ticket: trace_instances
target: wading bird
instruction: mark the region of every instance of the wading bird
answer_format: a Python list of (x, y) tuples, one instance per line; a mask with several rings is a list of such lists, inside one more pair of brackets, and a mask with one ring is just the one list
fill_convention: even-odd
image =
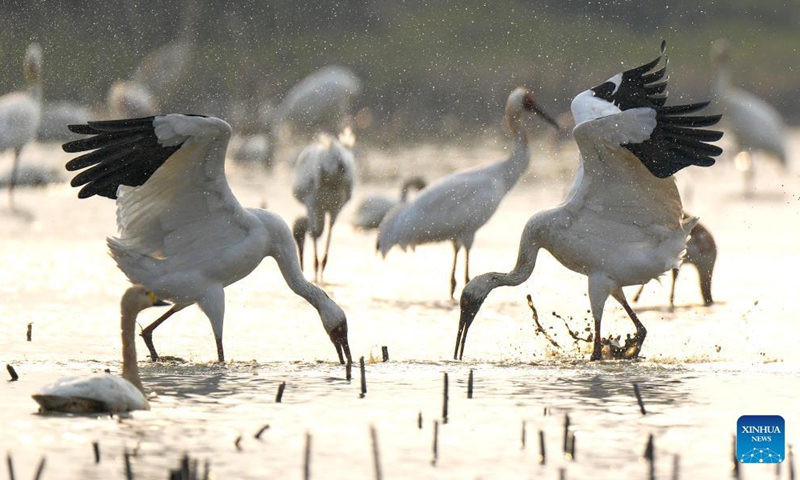
[(34, 139), (41, 119), (42, 105), (42, 85), (41, 81), (42, 61), (42, 52), (38, 43), (34, 43), (28, 46), (24, 61), (24, 73), (27, 84), (27, 90), (11, 92), (0, 97), (0, 152), (13, 148), (14, 156), (9, 187), (9, 200), (10, 208), (14, 211), (13, 193), (17, 178), (21, 150), (28, 143)]
[[(698, 272), (699, 282), (700, 288), (704, 303), (707, 306), (714, 303), (711, 291), (712, 277), (717, 255), (717, 248), (713, 237), (709, 231), (701, 224), (697, 223), (690, 233), (690, 237), (687, 242), (686, 247), (686, 255), (681, 266), (688, 264), (694, 265)], [(672, 276), (672, 282), (669, 300), (671, 307), (674, 307), (675, 284), (679, 273), (679, 268), (674, 268), (671, 270)], [(643, 284), (633, 298), (633, 302), (638, 302), (644, 288)]]
[(415, 199), (390, 212), (380, 224), (376, 248), (384, 257), (395, 244), (402, 249), (432, 242), (451, 241), (454, 249), (454, 257), (450, 280), (450, 297), (454, 293), (456, 285), (455, 273), (458, 253), (462, 247), (465, 251), (465, 282), (469, 282), (469, 254), (477, 230), (483, 226), (495, 212), (505, 196), (527, 169), (531, 160), (526, 129), (523, 122), (523, 113), (535, 112), (558, 129), (558, 124), (535, 104), (533, 95), (526, 88), (516, 88), (508, 97), (505, 109), (505, 121), (512, 135), (511, 155), (507, 158), (476, 168), (461, 171), (448, 175), (423, 189)]
[(594, 323), (592, 361), (601, 359), (601, 321), (606, 300), (610, 294), (623, 306), (636, 327), (632, 357), (640, 351), (647, 332), (626, 300), (621, 287), (642, 284), (679, 265), (689, 234), (698, 219), (684, 217), (680, 196), (672, 174), (689, 165), (710, 166), (723, 150), (707, 143), (720, 139), (723, 133), (697, 128), (716, 124), (721, 116), (685, 116), (706, 107), (708, 102), (666, 107), (667, 92), (666, 66), (654, 71), (664, 54), (666, 44), (662, 42), (661, 55), (651, 62), (616, 75), (607, 81), (576, 96), (570, 106), (576, 123), (573, 134), (580, 151), (580, 164), (571, 190), (561, 205), (531, 216), (522, 233), (516, 264), (509, 273), (487, 273), (474, 278), (463, 290), (460, 302), (461, 314), (453, 357), (462, 358), (469, 328), (485, 299), (495, 287), (519, 285), (532, 275), (540, 248), (546, 249), (564, 266), (588, 277), (588, 291)]
[(108, 412), (119, 413), (135, 410), (149, 410), (150, 406), (144, 394), (144, 390), (139, 375), (135, 342), (135, 333), (136, 319), (139, 312), (149, 307), (162, 304), (154, 294), (141, 285), (133, 285), (127, 289), (122, 298), (121, 303), (122, 377), (109, 374), (97, 374), (87, 377), (63, 378), (50, 385), (44, 387), (31, 397), (39, 404), (42, 411), (51, 411), (75, 413)]
[[(306, 231), (313, 239), (314, 267), (314, 280), (321, 282), (328, 258), (332, 229), (341, 210), (351, 197), (355, 178), (354, 156), (351, 150), (354, 144), (354, 138), (351, 131), (347, 129), (337, 138), (327, 134), (321, 134), (318, 139), (304, 148), (299, 155), (295, 168), (295, 178), (293, 186), (293, 193), (296, 199), (306, 207), (306, 215), (296, 220), (293, 229), (293, 235), (298, 247), (302, 270), (304, 242)], [(318, 255), (317, 241), (322, 236), (327, 217), (328, 229), (324, 253), (320, 262)]]
[(407, 200), (408, 195), (411, 189), (418, 191), (424, 189), (427, 185), (424, 179), (418, 176), (414, 176), (405, 180), (402, 185), (399, 200), (381, 195), (370, 196), (362, 201), (356, 209), (356, 216), (352, 223), (355, 228), (362, 230), (366, 230), (377, 229), (385, 216), (394, 208), (399, 204), (403, 205)]
[[(750, 157), (754, 152), (761, 152), (773, 157), (779, 161), (782, 167), (787, 167), (785, 125), (778, 111), (771, 105), (747, 90), (732, 86), (730, 67), (731, 48), (725, 40), (718, 40), (712, 45), (711, 57), (715, 67), (715, 75), (712, 85), (712, 92), (724, 118), (723, 122), (733, 136), (735, 146), (732, 153), (744, 160), (736, 163), (745, 173), (745, 194), (751, 194), (754, 186), (754, 170)], [(744, 156), (738, 156), (742, 151)]]
[(152, 331), (173, 314), (196, 303), (211, 322), (220, 363), (224, 361), (223, 338), (225, 287), (247, 276), (267, 257), (275, 259), (288, 286), (318, 310), (324, 327), (335, 347), (342, 363), (345, 355), (350, 364), (346, 317), (341, 308), (320, 289), (305, 280), (299, 267), (297, 252), (289, 227), (279, 216), (264, 210), (243, 208), (230, 190), (223, 166), (232, 128), (225, 122), (213, 117), (170, 114), (145, 118), (94, 122), (69, 126), (73, 132), (92, 136), (63, 144), (65, 152), (88, 152), (68, 162), (67, 171), (84, 170), (71, 180), (72, 187), (83, 186), (78, 195), (80, 199), (98, 195), (116, 199), (119, 236), (107, 240), (112, 258), (131, 282), (145, 285), (160, 298), (174, 303), (170, 310), (142, 331), (142, 336), (154, 361), (158, 358), (152, 340)]

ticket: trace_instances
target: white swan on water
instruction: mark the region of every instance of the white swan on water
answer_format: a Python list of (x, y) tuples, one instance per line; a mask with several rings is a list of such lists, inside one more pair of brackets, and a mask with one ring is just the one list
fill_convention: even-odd
[(115, 413), (150, 409), (139, 375), (135, 342), (135, 333), (136, 319), (139, 312), (159, 303), (155, 295), (143, 286), (135, 285), (127, 289), (122, 298), (121, 303), (122, 376), (107, 374), (97, 374), (86, 377), (69, 377), (60, 379), (54, 383), (44, 387), (31, 397), (39, 404), (42, 411), (52, 411), (74, 413), (108, 412)]
[(288, 225), (276, 214), (264, 210), (243, 208), (231, 191), (224, 170), (226, 152), (232, 129), (229, 124), (215, 117), (170, 114), (145, 118), (95, 122), (69, 126), (73, 132), (92, 136), (63, 144), (65, 152), (89, 152), (71, 160), (66, 166), (68, 171), (84, 170), (72, 179), (71, 186), (83, 186), (78, 195), (81, 199), (97, 195), (116, 199), (119, 237), (107, 239), (111, 255), (131, 282), (145, 285), (160, 298), (174, 304), (170, 310), (143, 330), (142, 334), (153, 361), (159, 358), (152, 341), (152, 332), (171, 315), (196, 303), (210, 320), (214, 334), (219, 362), (224, 362), (223, 333), (225, 302), (224, 288), (250, 274), (266, 256), (274, 258), (288, 286), (317, 309), (325, 329), (336, 349), (341, 363), (351, 362), (345, 313), (324, 291), (304, 279), (299, 266), (296, 246)]
[(485, 299), (495, 287), (519, 285), (532, 275), (540, 248), (547, 249), (563, 266), (588, 277), (588, 292), (594, 323), (592, 360), (600, 360), (602, 351), (600, 329), (604, 306), (610, 294), (624, 307), (636, 327), (633, 347), (628, 356), (639, 355), (647, 331), (626, 301), (622, 287), (642, 284), (679, 265), (686, 247), (686, 240), (698, 220), (685, 216), (673, 174), (689, 165), (710, 166), (723, 150), (707, 143), (720, 139), (723, 133), (695, 128), (717, 124), (721, 116), (684, 116), (708, 106), (707, 102), (688, 105), (663, 106), (667, 99), (666, 66), (653, 72), (664, 55), (665, 43), (661, 55), (652, 62), (616, 75), (607, 81), (576, 96), (571, 105), (576, 124), (573, 133), (581, 154), (579, 166), (573, 186), (564, 204), (531, 216), (522, 233), (516, 265), (509, 273), (487, 273), (474, 278), (463, 290), (460, 302), (461, 313), (454, 354), (454, 358), (462, 358), (468, 330)]

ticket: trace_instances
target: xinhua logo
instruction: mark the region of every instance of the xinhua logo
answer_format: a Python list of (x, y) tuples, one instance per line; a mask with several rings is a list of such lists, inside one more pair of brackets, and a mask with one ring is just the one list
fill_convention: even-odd
[(740, 463), (781, 463), (785, 457), (785, 421), (781, 416), (773, 415), (744, 415), (737, 420), (737, 438), (736, 445), (737, 457)]

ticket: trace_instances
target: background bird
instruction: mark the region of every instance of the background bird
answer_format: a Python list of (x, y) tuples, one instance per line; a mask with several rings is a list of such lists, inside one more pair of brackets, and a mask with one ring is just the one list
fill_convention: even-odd
[[(723, 117), (723, 125), (732, 133), (734, 146), (731, 152), (739, 161), (737, 166), (743, 170), (745, 175), (745, 195), (752, 194), (754, 186), (754, 167), (750, 157), (756, 153), (764, 153), (778, 160), (782, 167), (786, 168), (788, 164), (786, 149), (785, 125), (778, 111), (770, 104), (747, 90), (734, 86), (735, 81), (730, 70), (731, 48), (727, 41), (720, 39), (712, 45), (711, 56), (715, 69), (715, 74), (712, 85), (712, 94)], [(743, 156), (737, 155), (744, 152)]]
[(42, 103), (42, 51), (38, 43), (34, 43), (28, 46), (24, 61), (24, 73), (27, 84), (26, 90), (12, 92), (0, 97), (0, 152), (13, 148), (14, 157), (9, 186), (9, 206), (14, 211), (13, 195), (22, 148), (34, 139), (41, 119)]
[[(355, 139), (348, 128), (338, 139), (328, 134), (321, 134), (316, 141), (305, 147), (299, 155), (295, 167), (295, 179), (293, 185), (293, 193), (296, 199), (306, 207), (306, 216), (294, 221), (293, 234), (298, 247), (302, 266), (305, 233), (309, 234), (313, 241), (314, 265), (314, 281), (322, 281), (322, 276), (327, 263), (331, 239), (332, 229), (341, 210), (351, 197), (355, 179), (354, 157), (352, 151)], [(326, 217), (328, 229), (324, 253), (320, 262), (318, 255), (317, 241), (323, 234)]]
[(363, 230), (377, 229), (385, 216), (395, 207), (406, 202), (409, 193), (412, 189), (418, 191), (423, 189), (427, 186), (427, 182), (421, 176), (413, 176), (406, 179), (402, 184), (399, 199), (395, 198), (391, 198), (383, 195), (376, 195), (365, 198), (361, 202), (356, 208), (355, 218), (352, 223), (355, 228)]
[(110, 86), (106, 101), (111, 118), (135, 118), (153, 115), (157, 112), (157, 105), (153, 96), (144, 85), (133, 81), (116, 81)]
[(696, 128), (713, 125), (719, 121), (719, 116), (688, 116), (683, 114), (700, 111), (707, 103), (664, 107), (667, 97), (666, 66), (654, 71), (664, 54), (666, 44), (662, 44), (662, 55), (652, 62), (616, 75), (607, 81), (576, 96), (571, 104), (576, 126), (573, 133), (580, 150), (580, 162), (573, 186), (564, 203), (554, 208), (535, 214), (527, 223), (522, 233), (516, 265), (509, 273), (487, 273), (474, 278), (463, 290), (460, 303), (461, 314), (453, 357), (462, 357), (469, 328), (485, 299), (495, 287), (519, 285), (532, 275), (539, 250), (545, 248), (564, 266), (588, 277), (588, 290), (594, 324), (592, 361), (601, 359), (601, 321), (606, 300), (610, 294), (623, 306), (636, 327), (636, 333), (626, 357), (639, 355), (647, 331), (625, 299), (622, 287), (644, 283), (677, 266), (686, 247), (686, 239), (698, 219), (684, 217), (681, 201), (673, 174), (689, 165), (710, 166), (723, 150), (707, 143), (721, 138), (722, 133)]
[(450, 280), (450, 297), (454, 293), (456, 285), (455, 275), (458, 253), (462, 247), (465, 251), (465, 282), (469, 282), (469, 253), (473, 243), (476, 231), (486, 223), (496, 211), (504, 197), (528, 168), (530, 157), (527, 132), (523, 122), (523, 113), (534, 112), (558, 129), (557, 123), (547, 114), (538, 107), (532, 94), (526, 88), (516, 88), (508, 97), (505, 109), (505, 121), (512, 135), (511, 155), (507, 158), (476, 168), (460, 171), (444, 177), (423, 189), (415, 199), (390, 212), (380, 224), (376, 248), (385, 257), (395, 244), (402, 249), (432, 242), (451, 241), (454, 249), (454, 257)]
[(83, 186), (78, 195), (83, 198), (99, 195), (117, 200), (118, 237), (108, 239), (109, 249), (118, 266), (132, 282), (145, 285), (159, 297), (175, 304), (168, 312), (143, 330), (142, 335), (154, 361), (159, 358), (152, 341), (152, 332), (171, 315), (196, 303), (210, 320), (214, 334), (219, 362), (225, 361), (222, 342), (225, 300), (224, 288), (250, 274), (266, 256), (275, 259), (288, 286), (318, 310), (324, 327), (335, 347), (342, 363), (345, 354), (350, 364), (346, 315), (323, 291), (305, 280), (299, 267), (295, 244), (288, 226), (279, 216), (261, 209), (244, 209), (230, 190), (224, 171), (225, 156), (232, 128), (219, 118), (171, 114), (147, 118), (97, 122), (69, 126), (73, 132), (92, 136), (64, 144), (65, 152), (88, 152), (72, 160), (65, 165), (68, 171), (84, 170), (72, 179), (71, 186)]
[(122, 377), (109, 374), (98, 374), (87, 377), (63, 378), (50, 385), (44, 387), (31, 397), (40, 405), (40, 410), (74, 413), (108, 412), (115, 413), (150, 409), (139, 375), (135, 342), (136, 319), (139, 312), (152, 306), (162, 304), (154, 294), (141, 285), (133, 285), (127, 289), (121, 300)]
[[(691, 231), (686, 246), (686, 255), (681, 265), (692, 264), (697, 269), (700, 288), (702, 297), (705, 305), (711, 305), (714, 303), (711, 291), (712, 278), (717, 255), (717, 247), (713, 237), (709, 231), (701, 223), (697, 223)], [(669, 300), (671, 307), (674, 307), (675, 286), (679, 272), (679, 268), (674, 268), (671, 270), (672, 276), (672, 281)], [(643, 284), (633, 298), (633, 302), (638, 302), (644, 288)]]

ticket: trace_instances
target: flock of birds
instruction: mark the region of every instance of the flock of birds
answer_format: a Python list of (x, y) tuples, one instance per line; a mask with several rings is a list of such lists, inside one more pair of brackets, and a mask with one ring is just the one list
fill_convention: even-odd
[[(379, 198), (359, 208), (356, 227), (378, 229), (376, 248), (384, 257), (395, 245), (404, 249), (431, 242), (452, 242), (454, 253), (449, 292), (455, 295), (458, 252), (464, 249), (465, 274), (454, 357), (462, 359), (468, 331), (488, 295), (497, 287), (519, 285), (532, 275), (539, 249), (546, 249), (565, 267), (586, 276), (594, 326), (592, 360), (602, 359), (601, 322), (607, 297), (614, 297), (628, 313), (637, 331), (629, 356), (637, 356), (648, 333), (625, 298), (622, 287), (644, 284), (670, 270), (674, 279), (684, 257), (698, 268), (704, 302), (712, 304), (710, 285), (717, 248), (709, 232), (684, 211), (673, 174), (688, 166), (710, 167), (723, 150), (713, 144), (723, 133), (707, 129), (727, 114), (736, 123), (736, 101), (747, 101), (748, 114), (764, 105), (734, 91), (723, 72), (715, 86), (724, 114), (698, 114), (709, 102), (667, 106), (665, 43), (657, 59), (619, 74), (573, 98), (571, 109), (576, 125), (572, 133), (580, 151), (580, 163), (571, 189), (562, 205), (532, 215), (521, 234), (516, 265), (509, 273), (486, 273), (469, 278), (469, 254), (477, 232), (491, 217), (528, 167), (531, 155), (524, 117), (532, 114), (559, 130), (559, 124), (538, 106), (531, 91), (521, 87), (511, 91), (505, 106), (505, 123), (511, 135), (510, 156), (476, 168), (455, 172), (428, 185), (419, 177), (404, 183), (400, 201)], [(106, 239), (112, 257), (133, 285), (122, 298), (123, 379), (108, 375), (60, 381), (33, 396), (44, 410), (102, 410), (114, 412), (149, 408), (138, 375), (133, 331), (137, 313), (148, 307), (168, 302), (172, 308), (141, 332), (152, 360), (159, 358), (152, 339), (153, 331), (176, 312), (196, 303), (211, 323), (220, 363), (224, 361), (223, 334), (226, 287), (250, 274), (267, 257), (274, 258), (287, 285), (316, 309), (341, 363), (352, 364), (345, 312), (316, 283), (321, 283), (329, 252), (332, 229), (344, 204), (351, 199), (355, 175), (352, 131), (336, 136), (322, 134), (299, 154), (295, 167), (294, 196), (307, 210), (291, 227), (279, 216), (264, 209), (244, 208), (230, 190), (224, 167), (232, 127), (220, 118), (197, 115), (166, 114), (68, 125), (71, 132), (87, 137), (65, 143), (63, 151), (80, 154), (65, 164), (80, 198), (100, 196), (116, 200), (119, 236)], [(14, 170), (18, 166), (20, 149), (34, 138), (41, 114), (41, 47), (33, 44), (24, 58), (28, 90), (0, 97), (0, 148), (14, 150)], [(740, 149), (764, 150), (785, 161), (785, 150), (771, 149), (762, 134), (761, 143), (735, 129)], [(308, 281), (303, 274), (303, 245), (307, 234), (313, 241), (315, 282)], [(351, 82), (343, 87), (349, 97), (361, 85)], [(322, 257), (316, 245), (328, 225)], [(406, 196), (411, 188), (419, 190), (411, 201)], [(287, 105), (280, 117), (287, 117), (292, 109)], [(14, 174), (8, 191), (13, 194)]]

